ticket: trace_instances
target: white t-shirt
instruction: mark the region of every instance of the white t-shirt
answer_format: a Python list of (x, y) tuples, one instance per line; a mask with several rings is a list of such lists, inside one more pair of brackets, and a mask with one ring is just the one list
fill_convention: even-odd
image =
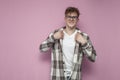
[(73, 62), (73, 58), (75, 45), (75, 36), (77, 32), (77, 30), (75, 30), (75, 32), (73, 34), (69, 35), (64, 31), (63, 30), (64, 35), (63, 44), (62, 51), (63, 49), (63, 59), (65, 63), (65, 67), (66, 65), (65, 70), (65, 76), (70, 76), (71, 74)]

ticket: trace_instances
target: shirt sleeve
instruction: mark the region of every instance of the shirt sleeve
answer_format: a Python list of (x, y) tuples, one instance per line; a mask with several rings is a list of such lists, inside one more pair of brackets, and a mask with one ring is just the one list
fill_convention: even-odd
[(90, 61), (95, 62), (96, 58), (97, 54), (96, 56), (96, 51), (95, 50), (89, 37), (89, 36), (84, 37), (87, 39), (87, 44), (86, 42), (83, 46), (82, 44), (82, 52), (87, 56)]
[(54, 44), (55, 42), (55, 38), (54, 40), (53, 34), (56, 32), (51, 32), (53, 33), (50, 33), (46, 40), (45, 40), (41, 43), (39, 47), (40, 51), (44, 52), (49, 50)]

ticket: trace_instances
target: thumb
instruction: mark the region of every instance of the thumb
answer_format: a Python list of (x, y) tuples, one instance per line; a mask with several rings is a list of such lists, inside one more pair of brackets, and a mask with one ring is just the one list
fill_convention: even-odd
[(75, 37), (75, 41), (76, 39), (77, 41), (78, 33), (76, 33)]

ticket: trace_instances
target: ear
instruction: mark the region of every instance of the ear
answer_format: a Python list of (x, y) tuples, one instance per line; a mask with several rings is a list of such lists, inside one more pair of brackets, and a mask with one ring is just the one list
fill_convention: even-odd
[(66, 17), (64, 17), (64, 20), (66, 20)]

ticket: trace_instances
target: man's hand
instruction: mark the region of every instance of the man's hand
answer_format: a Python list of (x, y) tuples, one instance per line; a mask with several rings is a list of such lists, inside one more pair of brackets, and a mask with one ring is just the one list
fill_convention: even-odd
[(60, 30), (54, 34), (53, 37), (56, 39), (63, 39), (64, 35), (63, 30)]
[(78, 32), (75, 37), (75, 41), (77, 41), (77, 42), (82, 44), (83, 46), (86, 42), (87, 44), (87, 40)]

